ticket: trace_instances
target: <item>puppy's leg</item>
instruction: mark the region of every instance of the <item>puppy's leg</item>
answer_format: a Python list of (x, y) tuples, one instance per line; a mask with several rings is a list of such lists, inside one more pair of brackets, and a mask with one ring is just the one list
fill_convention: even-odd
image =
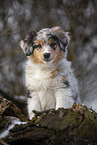
[(59, 89), (57, 90), (55, 95), (56, 99), (56, 109), (63, 107), (64, 108), (68, 108), (72, 106), (74, 102), (74, 99), (73, 101), (71, 90), (68, 88), (64, 89)]
[(32, 119), (34, 116), (33, 110), (40, 111), (41, 111), (41, 106), (39, 98), (36, 96), (31, 97), (33, 98), (28, 98), (28, 107), (29, 119)]

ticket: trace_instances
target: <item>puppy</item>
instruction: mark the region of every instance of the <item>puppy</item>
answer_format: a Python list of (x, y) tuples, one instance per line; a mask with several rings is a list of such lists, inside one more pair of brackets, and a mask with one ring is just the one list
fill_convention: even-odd
[(40, 111), (42, 111), (47, 110), (52, 108), (57, 109), (60, 107), (67, 108), (67, 107), (71, 107), (75, 100), (76, 102), (78, 98), (78, 91), (77, 82), (73, 74), (73, 72), (71, 68), (71, 63), (66, 59), (67, 53), (67, 47), (69, 43), (70, 39), (68, 32), (64, 32), (61, 27), (54, 27), (50, 29), (49, 28), (43, 29), (36, 33), (37, 32), (32, 32), (28, 35), (27, 35), (25, 39), (20, 41), (20, 45), (28, 59), (27, 63), (26, 64), (26, 71), (25, 76), (27, 89), (29, 90), (28, 101), (28, 109), (29, 117), (31, 120), (34, 115), (33, 110)]

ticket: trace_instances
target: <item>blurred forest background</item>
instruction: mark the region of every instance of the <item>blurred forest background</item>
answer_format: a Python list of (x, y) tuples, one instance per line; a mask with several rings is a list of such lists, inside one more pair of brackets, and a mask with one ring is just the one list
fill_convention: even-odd
[(82, 103), (92, 107), (97, 110), (97, 0), (41, 0), (0, 0), (0, 92), (3, 92), (9, 94), (9, 96), (14, 96), (18, 98), (26, 95), (24, 79), (24, 74), (25, 64), (26, 58), (19, 46), (19, 41), (24, 38), (27, 33), (33, 30), (37, 31), (43, 28), (56, 26), (60, 26), (66, 31), (70, 31), (71, 39), (70, 44), (68, 49), (69, 52), (68, 59), (73, 62), (71, 63), (78, 81), (79, 90)]

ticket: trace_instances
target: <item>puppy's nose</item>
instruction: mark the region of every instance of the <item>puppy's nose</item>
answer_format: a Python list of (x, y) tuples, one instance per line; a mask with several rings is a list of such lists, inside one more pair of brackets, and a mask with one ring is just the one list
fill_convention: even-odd
[(44, 53), (43, 55), (45, 59), (49, 59), (51, 54), (49, 53)]

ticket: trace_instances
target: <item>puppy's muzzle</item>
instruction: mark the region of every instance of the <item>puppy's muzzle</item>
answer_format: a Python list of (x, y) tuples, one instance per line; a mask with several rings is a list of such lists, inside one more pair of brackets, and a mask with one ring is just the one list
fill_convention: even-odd
[(49, 61), (50, 59), (51, 54), (49, 53), (44, 53), (43, 56), (45, 61)]

